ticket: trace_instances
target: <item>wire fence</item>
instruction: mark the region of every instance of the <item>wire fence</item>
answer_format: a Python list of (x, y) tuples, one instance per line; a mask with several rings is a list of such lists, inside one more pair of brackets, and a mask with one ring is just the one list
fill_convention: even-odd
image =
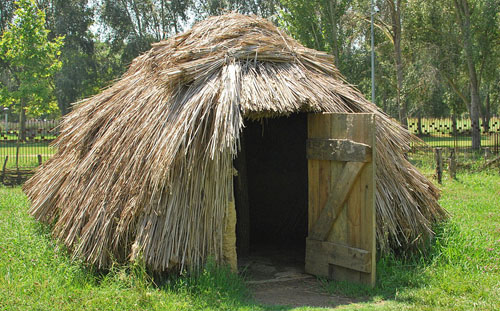
[(59, 133), (58, 130), (59, 120), (27, 120), (24, 131), (21, 131), (19, 122), (0, 122), (0, 156), (2, 168), (12, 169), (23, 168), (34, 168), (51, 157), (55, 152), (54, 148), (50, 146), (51, 142), (56, 138)]
[[(465, 116), (461, 117), (439, 118), (412, 118), (408, 120), (408, 128), (410, 132), (420, 138), (426, 144), (412, 143), (412, 152), (428, 152), (437, 147), (454, 149), (457, 154), (465, 155), (469, 153), (473, 153), (478, 151), (472, 150), (472, 128), (470, 119)], [(499, 116), (492, 116), (489, 121), (481, 120), (479, 125), (481, 134), (481, 151), (497, 154), (500, 152), (500, 120)]]

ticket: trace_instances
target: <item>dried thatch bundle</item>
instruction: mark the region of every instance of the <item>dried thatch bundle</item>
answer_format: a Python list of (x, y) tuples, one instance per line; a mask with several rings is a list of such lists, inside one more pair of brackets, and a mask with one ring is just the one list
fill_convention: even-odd
[(160, 271), (183, 267), (198, 267), (206, 256), (222, 259), (222, 239), (227, 209), (232, 193), (232, 160), (237, 154), (244, 118), (260, 118), (268, 116), (288, 115), (295, 112), (372, 112), (378, 115), (377, 136), (377, 233), (379, 246), (383, 249), (412, 243), (417, 237), (430, 235), (432, 223), (447, 216), (437, 202), (438, 190), (404, 158), (411, 135), (368, 101), (356, 90), (344, 81), (334, 66), (330, 55), (304, 47), (266, 20), (251, 16), (229, 14), (201, 21), (187, 32), (154, 45), (150, 51), (136, 59), (122, 79), (100, 94), (81, 102), (64, 120), (61, 133), (55, 144), (59, 151), (25, 185), (25, 190), (32, 201), (31, 214), (42, 221), (54, 224), (53, 234), (73, 250), (74, 254), (99, 267), (108, 267), (113, 260), (121, 262), (141, 256), (152, 270)]

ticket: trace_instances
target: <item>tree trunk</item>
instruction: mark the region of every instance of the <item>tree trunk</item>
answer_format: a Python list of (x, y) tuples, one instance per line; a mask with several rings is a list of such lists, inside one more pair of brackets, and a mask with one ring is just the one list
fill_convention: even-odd
[(479, 107), (480, 103), (479, 92), (479, 82), (478, 82), (473, 54), (473, 46), (470, 22), (470, 12), (467, 0), (454, 0), (455, 7), (457, 11), (457, 18), (462, 31), (464, 49), (468, 70), (471, 95), (470, 107), (469, 111), (470, 113), (472, 137), (472, 149), (476, 150), (480, 149), (481, 143), (481, 136), (479, 124)]
[(453, 143), (453, 147), (456, 152), (458, 145), (458, 139), (457, 122), (457, 118), (455, 113), (453, 111), (452, 118), (452, 125)]
[(487, 92), (485, 102), (485, 109), (483, 115), (483, 132), (484, 134), (488, 134), (490, 127), (489, 125), (490, 121), (490, 99), (489, 90), (487, 90)]
[(71, 104), (65, 103), (67, 102), (58, 101), (58, 105), (60, 112), (62, 116), (67, 115), (65, 114), (69, 113), (69, 109), (68, 109), (70, 105)]
[(338, 69), (339, 67), (339, 60), (340, 52), (338, 38), (338, 33), (336, 15), (337, 5), (337, 1), (335, 0), (330, 0), (329, 3), (330, 17), (330, 21), (332, 28), (332, 51), (334, 58), (334, 64)]
[(401, 47), (401, 0), (396, 0), (395, 4), (393, 0), (388, 0), (391, 11), (392, 25), (392, 32), (394, 43), (394, 51), (397, 82), (397, 96), (396, 100), (399, 111), (399, 120), (402, 125), (406, 128), (408, 127), (407, 118), (407, 111), (406, 102), (402, 99), (403, 77), (403, 69)]
[(480, 149), (481, 143), (480, 138), (481, 140), (481, 136), (479, 122), (479, 95), (477, 91), (478, 90), (471, 87), (471, 106), (470, 117), (471, 121), (472, 141), (472, 149), (476, 150)]
[(452, 116), (452, 133), (455, 138), (458, 134), (457, 127), (457, 121), (455, 113), (453, 113)]

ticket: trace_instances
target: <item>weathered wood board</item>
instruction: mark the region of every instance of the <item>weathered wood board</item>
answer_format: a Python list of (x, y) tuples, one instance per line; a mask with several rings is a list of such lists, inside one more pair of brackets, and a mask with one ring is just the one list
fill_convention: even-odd
[(310, 114), (308, 118), (308, 141), (307, 145), (309, 189), (309, 234), (306, 244), (306, 272), (336, 280), (344, 280), (375, 285), (376, 250), (375, 241), (375, 116), (371, 114), (335, 114)]

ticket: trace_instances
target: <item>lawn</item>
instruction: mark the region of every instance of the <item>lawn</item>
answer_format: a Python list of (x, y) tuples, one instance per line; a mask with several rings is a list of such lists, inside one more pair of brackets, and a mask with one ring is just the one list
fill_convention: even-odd
[[(181, 277), (159, 285), (153, 283), (139, 264), (114, 268), (110, 273), (97, 273), (78, 261), (70, 259), (65, 249), (51, 239), (48, 228), (27, 216), (28, 201), (20, 189), (0, 187), (0, 310), (292, 310), (286, 306), (262, 306), (255, 303), (249, 295), (242, 279), (210, 264), (199, 277)], [(404, 259), (388, 255), (381, 257), (377, 263), (378, 279), (375, 289), (342, 283), (324, 282), (325, 291), (354, 297), (357, 303), (339, 306), (343, 310), (500, 310), (500, 176), (497, 170), (483, 173), (459, 173), (458, 181), (444, 180), (441, 204), (448, 209), (453, 219), (434, 228), (437, 234), (426, 254), (415, 254)], [(317, 310), (317, 308), (302, 307), (293, 310)]]

